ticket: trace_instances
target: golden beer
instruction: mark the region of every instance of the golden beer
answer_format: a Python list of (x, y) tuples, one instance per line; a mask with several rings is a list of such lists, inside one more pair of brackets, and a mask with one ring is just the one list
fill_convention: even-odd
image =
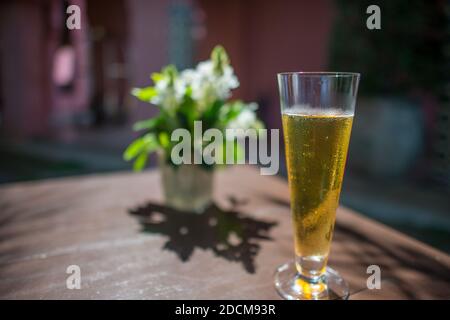
[[(295, 249), (297, 257), (306, 261), (310, 258), (320, 260), (322, 267), (319, 274), (324, 272), (330, 247), (343, 177), (353, 118), (353, 115), (319, 111), (314, 114), (308, 112), (285, 110), (282, 114), (283, 129), (284, 133), (288, 177), (291, 197), (291, 206), (295, 237)], [(303, 263), (303, 269), (307, 268), (307, 264)]]
[(285, 143), (286, 159), (295, 243), (295, 259), (281, 265), (276, 270), (274, 280), (277, 291), (283, 298), (304, 300), (347, 299), (349, 295), (349, 286), (336, 270), (327, 265), (343, 177), (355, 107), (360, 74), (348, 72), (284, 72), (277, 75)]

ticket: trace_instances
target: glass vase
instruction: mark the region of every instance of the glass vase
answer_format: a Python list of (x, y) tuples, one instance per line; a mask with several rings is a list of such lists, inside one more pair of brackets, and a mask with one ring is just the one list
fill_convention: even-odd
[(160, 156), (159, 165), (164, 196), (166, 205), (178, 210), (195, 213), (202, 213), (212, 202), (213, 181), (214, 175), (214, 168), (196, 164), (188, 164), (174, 165), (166, 161), (164, 156)]

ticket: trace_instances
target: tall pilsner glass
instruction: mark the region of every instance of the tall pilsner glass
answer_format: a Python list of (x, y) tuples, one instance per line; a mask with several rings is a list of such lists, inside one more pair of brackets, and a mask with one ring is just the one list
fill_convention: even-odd
[(275, 277), (275, 286), (282, 297), (289, 299), (320, 299), (347, 298), (349, 293), (348, 286), (338, 273), (326, 265), (328, 259), (344, 172), (355, 107), (359, 78), (358, 73), (309, 72), (278, 73), (278, 80), (286, 155), (287, 168), (291, 200), (291, 208), (295, 239), (295, 261), (284, 264), (277, 269)]

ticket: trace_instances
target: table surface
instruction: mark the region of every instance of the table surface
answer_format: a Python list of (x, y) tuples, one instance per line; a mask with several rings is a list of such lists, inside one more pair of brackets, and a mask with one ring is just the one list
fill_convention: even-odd
[[(5, 299), (279, 299), (273, 285), (273, 274), (277, 266), (293, 258), (293, 243), (287, 182), (277, 177), (261, 176), (254, 167), (236, 166), (216, 173), (214, 195), (215, 205), (202, 215), (181, 213), (163, 206), (158, 171), (149, 171), (139, 174), (121, 173), (12, 184), (0, 186), (0, 298)], [(450, 298), (450, 257), (445, 254), (345, 208), (339, 207), (330, 263), (349, 283), (351, 294), (350, 299), (419, 299)], [(367, 289), (367, 267), (376, 264), (381, 268), (381, 289)], [(79, 265), (81, 273), (81, 289), (67, 289), (67, 268), (71, 265)]]

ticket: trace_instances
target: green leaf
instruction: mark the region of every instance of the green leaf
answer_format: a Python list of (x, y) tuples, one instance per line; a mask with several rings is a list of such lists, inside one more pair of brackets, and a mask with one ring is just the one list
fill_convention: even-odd
[(136, 171), (141, 171), (145, 166), (147, 162), (148, 157), (148, 153), (144, 152), (142, 152), (136, 159), (133, 164), (133, 170)]
[(219, 110), (220, 112), (218, 116), (218, 120), (220, 123), (220, 125), (225, 127), (230, 121), (234, 119), (244, 110), (246, 105), (241, 101), (240, 100), (236, 100), (236, 101), (229, 102), (223, 105), (223, 107)]
[(193, 90), (190, 84), (189, 86), (187, 86), (185, 93), (186, 96), (190, 98), (192, 97), (192, 92)]
[(223, 47), (219, 45), (218, 45), (216, 46), (215, 46), (211, 53), (211, 60), (213, 61), (214, 71), (215, 72), (220, 75), (223, 74), (223, 70), (224, 66), (226, 66), (230, 64), (229, 58), (228, 55)]
[(138, 138), (129, 145), (124, 152), (123, 157), (125, 161), (129, 161), (134, 158), (143, 151), (143, 150), (145, 143), (144, 139), (142, 138)]
[(169, 134), (166, 132), (161, 132), (158, 137), (159, 137), (159, 141), (160, 145), (164, 148), (168, 148), (170, 145), (170, 141)]
[(133, 126), (133, 130), (136, 131), (142, 130), (145, 129), (150, 130), (155, 129), (157, 125), (161, 122), (161, 118), (157, 117), (156, 117), (145, 120), (136, 122)]
[(151, 74), (151, 78), (154, 83), (156, 83), (163, 79), (164, 77), (165, 76), (161, 73), (156, 72)]
[(147, 134), (141, 138), (144, 140), (144, 151), (146, 151), (146, 153), (150, 153), (156, 151), (159, 147), (159, 145), (158, 140), (154, 134)]
[(143, 153), (147, 154), (153, 152), (157, 150), (159, 146), (158, 140), (156, 138), (154, 134), (147, 134), (132, 142), (127, 148), (124, 153), (123, 157), (125, 161), (129, 161), (139, 156)]
[(216, 122), (219, 118), (219, 116), (221, 109), (224, 104), (222, 100), (216, 100), (204, 113), (201, 120), (204, 122), (205, 130), (209, 128), (214, 127)]
[(174, 82), (176, 77), (178, 76), (178, 72), (176, 67), (175, 66), (175, 65), (170, 64), (163, 68), (162, 71), (163, 77), (167, 77), (169, 82), (169, 87), (173, 87)]
[(199, 120), (199, 113), (196, 107), (195, 103), (190, 97), (186, 97), (181, 105), (180, 105), (178, 110), (179, 112), (178, 116), (180, 121), (181, 126), (190, 129), (193, 125), (194, 120)]
[(139, 100), (147, 102), (150, 102), (151, 99), (157, 95), (157, 90), (153, 87), (148, 87), (144, 88), (133, 88), (131, 94), (138, 98)]

